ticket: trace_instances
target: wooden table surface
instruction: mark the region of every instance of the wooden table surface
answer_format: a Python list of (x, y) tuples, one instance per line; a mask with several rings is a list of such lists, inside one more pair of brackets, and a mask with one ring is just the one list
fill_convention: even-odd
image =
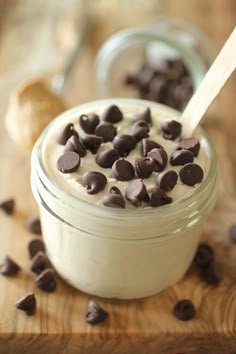
[[(213, 246), (218, 260), (224, 269), (224, 281), (217, 287), (208, 286), (200, 280), (195, 270), (191, 268), (185, 277), (173, 287), (156, 296), (142, 301), (117, 303), (100, 300), (109, 313), (109, 319), (101, 325), (92, 327), (85, 323), (84, 318), (89, 297), (73, 289), (58, 278), (58, 290), (52, 294), (41, 293), (35, 286), (33, 281), (34, 277), (29, 270), (30, 262), (27, 255), (26, 244), (32, 236), (26, 231), (25, 224), (28, 217), (38, 212), (30, 190), (29, 179), (29, 155), (19, 151), (9, 139), (4, 128), (3, 116), (0, 121), (0, 199), (11, 196), (16, 198), (17, 208), (15, 215), (10, 218), (0, 213), (0, 258), (7, 253), (21, 264), (24, 270), (16, 277), (9, 278), (1, 277), (0, 282), (0, 354), (46, 353), (75, 354), (154, 354), (189, 353), (204, 354), (231, 353), (236, 352), (236, 246), (229, 241), (228, 229), (232, 223), (236, 223), (236, 158), (235, 139), (236, 83), (234, 74), (218, 97), (213, 116), (206, 121), (205, 126), (216, 147), (221, 171), (221, 183), (218, 201), (206, 224), (203, 239)], [(194, 23), (206, 32), (218, 50), (236, 23), (236, 0), (165, 0), (166, 14), (178, 16)], [(173, 305), (182, 298), (190, 298), (198, 310), (196, 318), (189, 322), (182, 322), (175, 319), (172, 314)], [(20, 311), (16, 310), (14, 304), (17, 299), (30, 291), (35, 291), (38, 304), (36, 316), (28, 317)], [(79, 99), (68, 92), (71, 103), (76, 103)], [(80, 83), (75, 80), (70, 84), (74, 87)], [(5, 105), (2, 101), (0, 96), (0, 105)]]

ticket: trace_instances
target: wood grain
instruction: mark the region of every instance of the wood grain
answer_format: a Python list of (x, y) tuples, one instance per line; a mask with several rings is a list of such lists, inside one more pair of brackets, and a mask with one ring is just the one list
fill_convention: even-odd
[[(203, 238), (215, 248), (216, 256), (224, 270), (224, 280), (219, 287), (214, 288), (203, 283), (193, 266), (181, 281), (173, 287), (158, 295), (142, 301), (118, 302), (99, 300), (109, 313), (109, 320), (96, 327), (88, 326), (84, 320), (87, 304), (90, 297), (75, 290), (58, 278), (58, 289), (56, 293), (47, 295), (35, 288), (33, 275), (29, 270), (30, 263), (26, 248), (27, 242), (32, 236), (27, 233), (25, 224), (28, 217), (38, 212), (30, 190), (29, 179), (30, 170), (29, 156), (20, 151), (9, 141), (4, 128), (3, 119), (0, 119), (0, 199), (11, 196), (16, 198), (17, 210), (14, 216), (10, 218), (0, 213), (0, 258), (7, 253), (16, 259), (24, 270), (15, 278), (0, 278), (0, 354), (39, 354), (43, 353), (78, 354), (171, 354), (177, 353), (214, 354), (219, 353), (223, 354), (236, 352), (236, 247), (231, 244), (228, 237), (228, 227), (236, 221), (236, 150), (234, 146), (236, 137), (235, 124), (235, 77), (232, 77), (227, 84), (218, 98), (216, 114), (205, 121), (205, 126), (216, 147), (221, 171), (221, 180), (220, 193), (216, 206), (207, 221)], [(234, 0), (178, 0), (165, 0), (167, 14), (184, 17), (205, 30), (218, 50), (234, 26), (236, 17), (236, 4)], [(172, 310), (176, 301), (183, 298), (190, 298), (196, 306), (197, 318), (187, 323), (177, 321), (172, 315)], [(15, 302), (19, 297), (33, 290), (37, 296), (38, 308), (36, 316), (28, 317), (14, 307)], [(81, 76), (71, 83), (74, 88), (81, 84)], [(76, 95), (70, 95), (71, 103), (77, 103), (80, 98)], [(90, 60), (94, 48), (89, 48), (86, 55)]]

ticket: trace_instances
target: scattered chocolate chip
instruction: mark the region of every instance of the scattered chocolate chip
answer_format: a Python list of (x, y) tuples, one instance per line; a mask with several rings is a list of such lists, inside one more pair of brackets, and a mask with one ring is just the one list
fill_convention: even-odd
[(88, 304), (88, 311), (86, 314), (85, 318), (86, 322), (92, 325), (94, 325), (104, 321), (108, 316), (108, 314), (99, 304), (94, 301), (90, 300)]
[(109, 149), (111, 150), (106, 150), (99, 153), (96, 157), (96, 162), (100, 167), (105, 168), (111, 168), (114, 162), (119, 159), (119, 155), (117, 151), (114, 149)]
[(194, 306), (191, 301), (187, 299), (184, 299), (176, 303), (175, 307), (174, 305), (173, 313), (176, 318), (183, 321), (188, 321), (193, 319), (196, 315), (196, 311)]
[(69, 123), (61, 130), (57, 137), (57, 142), (62, 145), (65, 145), (68, 139), (73, 135), (79, 136), (78, 135), (78, 134), (74, 129), (74, 125), (71, 123)]
[(167, 170), (169, 171), (164, 171), (159, 174), (157, 178), (157, 183), (162, 190), (166, 192), (167, 192), (173, 189), (175, 186), (177, 182), (178, 178), (178, 174), (173, 170)]
[(89, 171), (85, 173), (82, 178), (82, 185), (85, 187), (88, 194), (95, 194), (101, 191), (105, 188), (107, 181), (107, 179), (102, 173), (94, 171)]
[(104, 112), (102, 116), (102, 119), (107, 122), (113, 123), (117, 123), (121, 121), (123, 119), (123, 115), (121, 111), (117, 106), (113, 105), (109, 106)]
[(136, 179), (138, 180), (131, 181), (129, 184), (125, 195), (127, 200), (128, 200), (136, 207), (140, 206), (142, 203), (142, 201), (146, 201), (150, 199), (149, 198), (145, 184), (143, 183), (141, 179)]
[(114, 138), (113, 143), (114, 148), (116, 149), (121, 157), (125, 157), (136, 147), (137, 141), (134, 136), (126, 134), (121, 134), (123, 135), (119, 135)]
[(148, 152), (147, 156), (153, 159), (154, 159), (155, 163), (156, 163), (155, 167), (155, 171), (158, 172), (162, 171), (164, 170), (166, 166), (168, 161), (168, 157), (167, 154), (164, 149), (159, 148), (155, 148)]
[(184, 165), (188, 163), (192, 163), (194, 160), (194, 155), (192, 151), (183, 149), (184, 150), (177, 150), (173, 152), (170, 158), (170, 164), (174, 166), (180, 165)]
[(46, 269), (51, 267), (50, 261), (49, 260), (45, 253), (41, 251), (40, 251), (35, 254), (35, 255), (32, 259), (31, 267), (31, 271), (37, 274), (39, 274)]
[(116, 179), (122, 181), (127, 181), (131, 180), (134, 176), (135, 173), (133, 165), (128, 161), (123, 159), (121, 159), (116, 161), (115, 161), (112, 167), (112, 176)]
[(104, 142), (113, 141), (113, 140), (117, 133), (117, 131), (116, 127), (112, 124), (108, 122), (102, 122), (96, 127), (95, 132), (96, 136), (102, 137)]
[(30, 217), (27, 221), (27, 229), (30, 233), (35, 234), (41, 234), (42, 232), (41, 227), (41, 223), (39, 218), (35, 216)]
[(202, 179), (203, 179), (204, 173), (202, 169), (198, 164), (192, 163), (187, 163), (189, 164), (185, 164), (180, 170), (179, 174), (181, 181), (185, 184), (189, 186), (193, 186), (197, 183), (201, 183)]
[(68, 173), (72, 173), (76, 171), (79, 168), (81, 159), (80, 160), (80, 156), (77, 153), (69, 151), (70, 152), (66, 152), (62, 155), (61, 155), (57, 161), (57, 167), (60, 172), (65, 174)]
[(106, 195), (105, 196), (103, 199), (103, 205), (108, 207), (117, 208), (125, 208), (125, 200), (122, 194), (118, 188), (114, 186), (110, 188), (110, 193)]
[(149, 157), (145, 157), (143, 158), (138, 158), (134, 161), (134, 165), (136, 174), (139, 178), (149, 178), (153, 171), (154, 171), (156, 165), (155, 160)]
[(29, 294), (19, 299), (16, 303), (16, 308), (23, 311), (29, 316), (31, 316), (35, 314), (36, 308), (36, 299), (34, 294), (33, 293), (29, 293)]
[(12, 198), (5, 200), (0, 203), (0, 209), (2, 209), (6, 214), (11, 215), (14, 213), (15, 205), (15, 200)]
[(46, 292), (51, 292), (55, 291), (56, 287), (56, 283), (54, 271), (51, 269), (46, 269), (37, 276), (35, 281), (38, 288)]
[(234, 224), (230, 227), (229, 232), (229, 236), (232, 242), (235, 243), (236, 243), (236, 224)]
[(208, 265), (214, 261), (214, 252), (212, 248), (207, 244), (203, 243), (201, 243), (198, 247), (197, 251), (195, 255), (194, 262), (200, 269), (207, 267)]
[(172, 202), (172, 198), (165, 194), (165, 192), (161, 190), (159, 186), (155, 186), (152, 192), (150, 200), (150, 205), (153, 207), (158, 207), (163, 205), (168, 204)]
[(0, 272), (2, 275), (9, 276), (17, 274), (21, 269), (21, 268), (13, 259), (6, 255), (3, 257), (3, 261), (2, 264), (0, 268)]
[(205, 267), (201, 269), (201, 276), (203, 280), (212, 285), (218, 285), (220, 281), (221, 281), (223, 277), (223, 273), (221, 268), (220, 265), (212, 261)]
[(179, 143), (176, 149), (177, 150), (181, 150), (183, 149), (192, 151), (195, 157), (197, 157), (200, 149), (200, 143), (198, 139), (194, 137), (189, 138), (183, 139), (179, 142)]
[(92, 154), (96, 154), (99, 148), (103, 141), (104, 140), (100, 137), (96, 136), (84, 136), (86, 137), (82, 137), (81, 139), (84, 145)]
[(162, 133), (164, 138), (170, 140), (174, 140), (181, 135), (182, 125), (178, 122), (174, 120), (172, 120), (170, 121), (161, 122), (161, 127)]
[(135, 122), (140, 120), (145, 121), (149, 124), (151, 124), (152, 121), (151, 116), (151, 112), (149, 107), (147, 107), (144, 111), (144, 112), (137, 114), (134, 118), (134, 120)]
[(79, 117), (79, 123), (84, 132), (88, 134), (94, 134), (96, 126), (98, 125), (100, 121), (98, 115), (93, 113), (86, 115), (84, 114)]
[(129, 133), (135, 137), (137, 141), (141, 141), (140, 140), (149, 136), (149, 128), (148, 123), (144, 120), (139, 120), (135, 122), (134, 122), (131, 127)]
[(64, 152), (76, 152), (80, 157), (84, 157), (86, 154), (86, 149), (82, 142), (80, 140), (78, 136), (74, 135), (68, 139), (66, 143)]
[(28, 249), (30, 257), (31, 258), (32, 258), (40, 251), (45, 252), (45, 248), (44, 243), (41, 239), (37, 238), (33, 238), (35, 239), (31, 239), (28, 244)]
[(145, 138), (141, 140), (142, 153), (143, 157), (146, 157), (149, 151), (150, 151), (155, 148), (163, 149), (163, 147), (161, 145), (154, 141), (150, 139), (146, 138)]

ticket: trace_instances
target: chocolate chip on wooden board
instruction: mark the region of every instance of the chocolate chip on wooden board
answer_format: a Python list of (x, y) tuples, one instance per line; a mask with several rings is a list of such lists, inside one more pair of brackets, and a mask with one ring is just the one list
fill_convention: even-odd
[(3, 258), (2, 265), (1, 263), (0, 269), (0, 273), (5, 276), (9, 276), (16, 275), (21, 269), (21, 267), (10, 257), (6, 255)]
[(182, 139), (177, 146), (176, 150), (181, 150), (183, 149), (191, 151), (194, 155), (196, 157), (197, 157), (200, 149), (200, 144), (199, 140), (195, 137), (191, 137), (191, 138)]
[(46, 292), (54, 292), (56, 289), (56, 285), (55, 274), (53, 270), (49, 268), (43, 271), (37, 276), (35, 281), (38, 288)]
[(212, 248), (207, 244), (205, 243), (201, 243), (198, 247), (197, 251), (194, 258), (194, 263), (201, 269), (207, 267), (210, 263), (214, 261), (214, 252)]
[(80, 157), (84, 157), (85, 156), (87, 152), (86, 153), (86, 148), (80, 140), (78, 136), (74, 135), (68, 139), (66, 143), (64, 152), (74, 152), (78, 154), (79, 154)]
[(208, 284), (213, 285), (218, 285), (223, 278), (223, 272), (222, 268), (219, 264), (214, 261), (211, 261), (206, 267), (202, 268), (200, 273), (203, 280), (207, 282)]
[(141, 179), (137, 179), (130, 182), (127, 188), (126, 193), (125, 195), (127, 200), (128, 200), (136, 207), (140, 206), (141, 205), (143, 201), (149, 201), (149, 198), (145, 184), (143, 183)]
[(155, 148), (163, 149), (164, 151), (163, 146), (156, 142), (148, 138), (144, 138), (143, 140), (142, 138), (141, 145), (142, 155), (143, 157), (147, 157), (148, 152)]
[(41, 228), (41, 223), (39, 218), (35, 216), (30, 217), (27, 221), (27, 229), (30, 233), (35, 234), (40, 234), (42, 233)]
[(164, 170), (166, 166), (168, 161), (168, 157), (166, 151), (161, 148), (155, 148), (148, 152), (147, 156), (153, 159), (154, 159), (155, 163), (155, 169), (153, 169), (157, 172), (160, 172)]
[(188, 163), (192, 163), (194, 160), (194, 155), (192, 151), (183, 149), (184, 150), (177, 150), (173, 152), (170, 158), (170, 164), (174, 166), (183, 165), (187, 164)]
[(112, 124), (108, 122), (103, 122), (98, 125), (97, 126), (95, 130), (95, 134), (103, 139), (103, 142), (106, 142), (113, 141), (113, 140), (117, 133), (117, 128)]
[(105, 168), (111, 168), (114, 162), (119, 159), (119, 155), (117, 151), (114, 149), (108, 149), (110, 150), (106, 150), (99, 153), (98, 154), (96, 157), (96, 162), (100, 167)]
[(31, 258), (33, 258), (39, 251), (44, 252), (45, 252), (45, 248), (44, 243), (41, 239), (37, 238), (32, 238), (28, 243), (28, 249), (30, 257)]
[(114, 186), (110, 188), (109, 194), (105, 195), (103, 199), (103, 205), (108, 207), (115, 208), (125, 208), (125, 200), (121, 192), (117, 187)]
[(0, 203), (0, 209), (4, 210), (2, 211), (4, 212), (8, 215), (12, 215), (14, 213), (15, 207), (15, 200), (12, 198), (10, 198), (5, 200)]
[(67, 152), (66, 152), (58, 158), (57, 163), (57, 167), (60, 172), (66, 174), (75, 172), (79, 168), (81, 160), (79, 155), (78, 154), (74, 152), (69, 151)]
[(105, 122), (114, 123), (112, 124), (120, 122), (123, 118), (123, 114), (119, 108), (115, 105), (111, 105), (106, 109), (102, 115), (102, 118)]
[(121, 157), (125, 157), (136, 147), (137, 141), (134, 136), (127, 134), (123, 134), (116, 136), (113, 141), (113, 145), (114, 147), (118, 152)]
[(120, 159), (120, 160), (115, 161), (112, 167), (112, 176), (116, 179), (120, 181), (128, 181), (134, 178), (135, 173), (133, 165), (128, 161), (124, 159)]
[(35, 314), (36, 308), (36, 299), (34, 294), (32, 293), (30, 293), (25, 296), (21, 298), (18, 300), (17, 301), (15, 305), (17, 309), (24, 311), (28, 316), (31, 316)]
[(173, 311), (174, 316), (179, 320), (186, 321), (192, 320), (196, 315), (196, 311), (194, 306), (192, 302), (191, 301), (187, 299), (182, 299), (184, 300), (181, 300), (175, 304)]
[(93, 154), (96, 154), (99, 148), (103, 141), (103, 139), (102, 137), (94, 136), (88, 136), (81, 137), (82, 142), (85, 147)]
[(71, 122), (64, 127), (62, 129), (59, 133), (57, 137), (57, 142), (62, 145), (65, 145), (68, 139), (73, 135), (79, 136), (78, 135), (77, 131), (75, 131), (74, 126)]
[(79, 122), (80, 126), (83, 130), (85, 133), (90, 134), (94, 134), (95, 130), (95, 129), (100, 122), (99, 118), (97, 114), (92, 113), (87, 115), (85, 114), (81, 115), (79, 118)]
[(170, 120), (172, 121), (167, 121), (161, 122), (161, 130), (164, 138), (170, 140), (174, 140), (178, 137), (179, 137), (181, 133), (182, 127), (181, 123), (178, 122), (174, 120)]
[(155, 160), (149, 157), (145, 157), (143, 158), (137, 158), (134, 162), (135, 171), (138, 178), (149, 178), (154, 170), (156, 166), (156, 164)]
[(159, 174), (157, 178), (157, 183), (162, 190), (166, 192), (170, 191), (171, 190), (175, 187), (176, 184), (178, 179), (178, 175), (176, 171), (172, 170), (167, 170), (169, 171), (164, 171)]
[(37, 274), (39, 274), (46, 269), (51, 267), (51, 264), (48, 258), (44, 252), (40, 251), (38, 251), (32, 259), (31, 267), (31, 271)]
[(167, 195), (159, 186), (155, 186), (153, 189), (150, 199), (150, 203), (151, 207), (158, 207), (167, 204), (172, 203), (172, 198)]
[(88, 304), (88, 312), (86, 313), (85, 318), (86, 322), (92, 325), (95, 325), (102, 322), (108, 317), (108, 313), (96, 302), (92, 300), (90, 300)]
[(229, 232), (229, 236), (231, 241), (236, 244), (236, 224), (234, 224), (230, 227)]
[(192, 163), (187, 163), (180, 169), (179, 174), (181, 181), (185, 184), (189, 186), (193, 186), (198, 183), (201, 183), (203, 179), (204, 175), (204, 173), (202, 169), (198, 164)]
[(105, 187), (107, 183), (107, 178), (102, 173), (95, 171), (87, 171), (82, 177), (81, 184), (85, 187), (88, 194), (95, 194), (103, 190)]

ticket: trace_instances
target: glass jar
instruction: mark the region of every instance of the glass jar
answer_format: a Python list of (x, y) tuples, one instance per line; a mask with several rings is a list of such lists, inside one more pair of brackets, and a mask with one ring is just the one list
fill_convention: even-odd
[(39, 206), (42, 226), (42, 230), (47, 252), (50, 259), (57, 272), (70, 284), (87, 293), (107, 298), (128, 299), (141, 298), (152, 295), (176, 283), (185, 273), (192, 261), (201, 235), (204, 222), (216, 200), (218, 187), (218, 168), (216, 155), (214, 149), (205, 132), (199, 128), (201, 146), (209, 160), (209, 168), (202, 183), (189, 196), (185, 196), (171, 204), (156, 208), (137, 208), (115, 209), (93, 204), (77, 198), (59, 186), (50, 176), (44, 163), (43, 154), (43, 146), (48, 137), (61, 126), (82, 114), (103, 109), (112, 104), (122, 107), (127, 106), (142, 110), (148, 106), (153, 110), (159, 110), (167, 119), (175, 117), (180, 113), (168, 107), (151, 102), (134, 99), (108, 99), (93, 102), (76, 107), (62, 114), (49, 125), (39, 139), (34, 148), (32, 155), (31, 184), (33, 193)]
[[(137, 28), (127, 29), (117, 33), (111, 37), (103, 44), (98, 53), (95, 66), (97, 84), (97, 89), (99, 97), (134, 97), (134, 90), (124, 84), (125, 75), (134, 72), (135, 69), (140, 68), (140, 64), (144, 62), (153, 67), (161, 63), (166, 59), (171, 61), (180, 59), (183, 63), (191, 80), (190, 94), (187, 98), (187, 100), (191, 97), (192, 93), (196, 90), (210, 65), (213, 55), (213, 51), (210, 43), (206, 36), (198, 29), (190, 24), (179, 19), (161, 17), (155, 24)], [(152, 99), (168, 105), (170, 104), (157, 99)], [(179, 107), (172, 105), (173, 108), (179, 109)], [(185, 106), (180, 103), (181, 109)], [(184, 87), (179, 87), (183, 92)], [(141, 98), (147, 98), (142, 95)]]

